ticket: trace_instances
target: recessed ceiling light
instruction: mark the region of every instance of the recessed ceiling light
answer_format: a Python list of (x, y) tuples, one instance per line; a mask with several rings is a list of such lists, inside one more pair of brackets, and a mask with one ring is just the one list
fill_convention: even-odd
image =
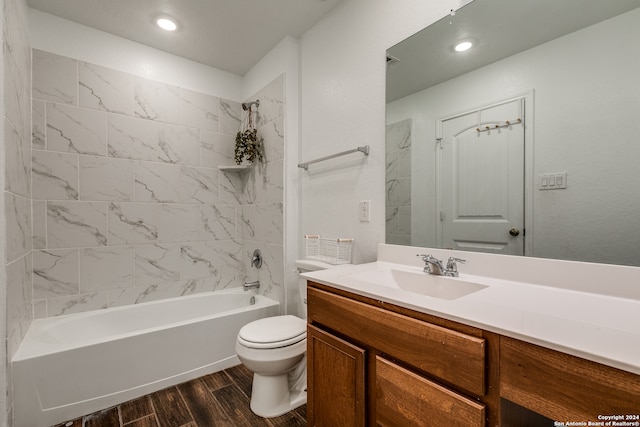
[(177, 24), (172, 20), (166, 17), (161, 17), (156, 20), (156, 24), (161, 28), (167, 31), (175, 31), (177, 28)]
[(459, 52), (463, 52), (469, 50), (473, 45), (473, 43), (469, 41), (465, 41), (458, 43), (454, 48), (455, 51)]

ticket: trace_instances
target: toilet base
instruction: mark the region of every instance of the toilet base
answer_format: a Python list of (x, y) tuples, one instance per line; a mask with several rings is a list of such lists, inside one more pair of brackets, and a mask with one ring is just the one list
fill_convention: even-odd
[(298, 389), (290, 389), (288, 374), (269, 376), (262, 375), (254, 373), (250, 405), (251, 409), (256, 415), (267, 418), (276, 417), (284, 414), (300, 406), (306, 404), (307, 400), (306, 388)]

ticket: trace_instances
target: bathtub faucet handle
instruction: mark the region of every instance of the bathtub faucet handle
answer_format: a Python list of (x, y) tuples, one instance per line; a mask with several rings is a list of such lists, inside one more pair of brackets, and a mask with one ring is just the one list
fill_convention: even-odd
[(252, 289), (257, 289), (260, 287), (260, 283), (258, 279), (257, 281), (251, 282), (244, 282), (243, 289), (246, 291)]
[(262, 258), (261, 253), (259, 249), (255, 249), (252, 256), (251, 261), (251, 266), (255, 267), (256, 268), (260, 268), (262, 265)]

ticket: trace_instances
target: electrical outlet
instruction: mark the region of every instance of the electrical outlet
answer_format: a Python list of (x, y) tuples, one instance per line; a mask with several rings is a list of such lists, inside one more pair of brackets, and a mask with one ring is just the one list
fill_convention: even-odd
[(360, 222), (369, 222), (370, 220), (370, 200), (364, 200), (359, 202), (359, 216)]

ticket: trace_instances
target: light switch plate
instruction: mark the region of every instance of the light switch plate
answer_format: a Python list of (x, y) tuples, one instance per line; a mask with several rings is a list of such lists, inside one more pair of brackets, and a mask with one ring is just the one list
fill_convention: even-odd
[(538, 183), (539, 187), (538, 186), (539, 190), (546, 190), (567, 189), (567, 172), (559, 172), (557, 173), (553, 173), (543, 174), (539, 175)]

